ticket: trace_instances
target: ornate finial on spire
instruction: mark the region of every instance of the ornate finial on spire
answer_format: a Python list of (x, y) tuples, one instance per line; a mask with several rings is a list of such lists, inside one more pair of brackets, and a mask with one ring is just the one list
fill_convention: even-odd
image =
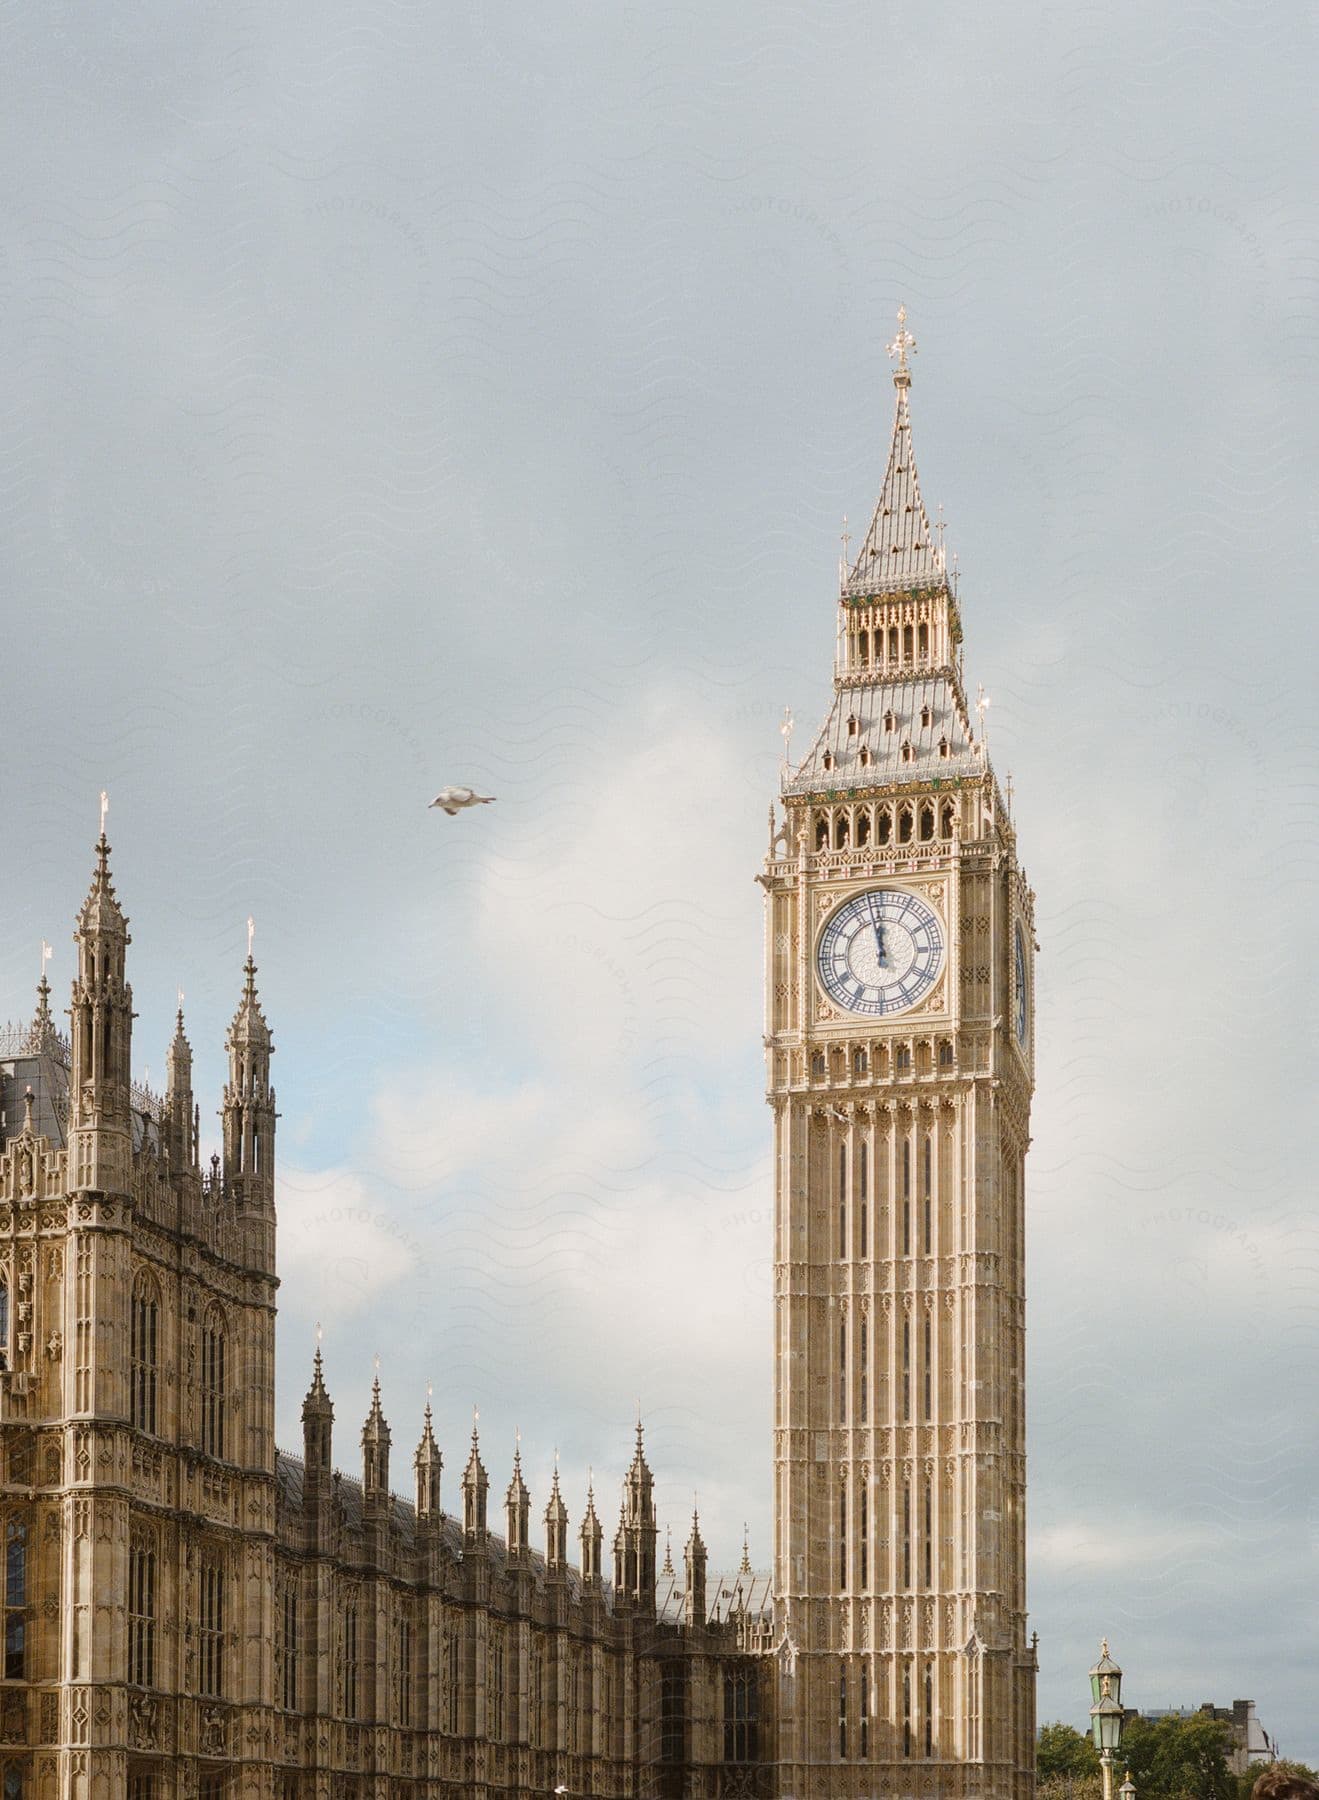
[(890, 357), (896, 356), (898, 360), (893, 377), (896, 386), (910, 386), (910, 373), (907, 358), (909, 351), (915, 353), (916, 341), (906, 328), (907, 311), (904, 304), (898, 308), (898, 330), (894, 338), (886, 349)]
[(748, 1575), (753, 1573), (749, 1555), (749, 1527), (744, 1520), (744, 1534), (742, 1550), (742, 1559), (738, 1573)]
[(976, 710), (980, 743), (981, 754), (984, 755), (987, 745), (987, 728), (985, 722), (985, 714), (992, 702), (982, 683), (977, 686)]
[(247, 955), (250, 962), (253, 955), (254, 933), (255, 928), (253, 916), (249, 915), (246, 922), (247, 930)]
[(783, 717), (779, 729), (784, 741), (784, 766), (788, 767), (790, 759), (790, 743), (794, 725), (794, 720), (791, 706), (785, 706)]
[(46, 967), (53, 954), (52, 947), (43, 939), (41, 943), (41, 953), (40, 984), (46, 984)]
[(24, 1097), (24, 1116), (22, 1131), (23, 1135), (32, 1136), (34, 1131), (33, 1112), (35, 1095), (29, 1083), (25, 1088)]
[(1005, 794), (1007, 809), (1010, 817), (1015, 791), (1013, 773), (1009, 770), (1006, 775)]
[(666, 1546), (664, 1562), (662, 1568), (662, 1574), (672, 1577), (676, 1574), (672, 1559), (672, 1541), (671, 1526), (666, 1526)]
[(839, 562), (839, 594), (842, 595), (847, 578), (848, 568), (847, 552), (850, 541), (847, 515), (844, 513), (842, 522), (843, 526), (841, 537), (841, 550)]
[(515, 1427), (515, 1445), (514, 1468), (515, 1472), (520, 1472), (520, 1452), (521, 1438), (520, 1427)]

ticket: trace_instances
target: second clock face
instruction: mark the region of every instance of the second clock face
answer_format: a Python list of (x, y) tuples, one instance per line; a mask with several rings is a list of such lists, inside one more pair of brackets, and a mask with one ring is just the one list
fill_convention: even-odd
[(943, 934), (937, 914), (923, 900), (903, 889), (879, 888), (855, 895), (830, 914), (820, 939), (817, 954), (817, 969), (822, 988), (836, 1004), (852, 1013), (871, 1016), (898, 1013), (911, 1007), (929, 991), (940, 972), (943, 956)]

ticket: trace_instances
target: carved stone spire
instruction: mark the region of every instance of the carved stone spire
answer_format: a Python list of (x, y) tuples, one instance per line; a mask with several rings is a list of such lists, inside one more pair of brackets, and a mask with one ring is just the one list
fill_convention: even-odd
[(557, 1451), (551, 1491), (545, 1514), (546, 1534), (546, 1567), (552, 1571), (562, 1571), (567, 1562), (567, 1545), (568, 1513), (561, 1495)]
[(371, 1405), (362, 1430), (363, 1472), (363, 1491), (366, 1498), (386, 1499), (389, 1491), (389, 1455), (391, 1443), (391, 1434), (382, 1410), (378, 1372), (373, 1380)]
[(707, 1603), (706, 1596), (707, 1549), (700, 1533), (698, 1512), (694, 1507), (691, 1532), (685, 1550), (686, 1593), (685, 1600), (685, 1619), (687, 1624), (705, 1624)]
[(644, 1453), (642, 1421), (638, 1415), (634, 1456), (624, 1480), (619, 1532), (615, 1540), (615, 1576), (616, 1592), (642, 1610), (653, 1610), (655, 1602), (656, 1566), (658, 1531), (654, 1504), (653, 1477)]
[(125, 977), (125, 952), (130, 940), (125, 917), (115, 895), (109, 868), (110, 847), (102, 829), (96, 848), (97, 863), (88, 895), (79, 913), (74, 937), (78, 952), (78, 966), (71, 997), (71, 1096), (73, 1109), (70, 1138), (72, 1181), (75, 1188), (122, 1194), (129, 1190), (131, 1162), (130, 1070), (133, 995)]
[(530, 1553), (529, 1537), (529, 1523), (530, 1503), (528, 1491), (523, 1480), (520, 1457), (520, 1434), (513, 1462), (512, 1477), (506, 1494), (507, 1544), (510, 1557), (519, 1561), (526, 1561)]
[(249, 1216), (269, 1227), (266, 1254), (273, 1269), (274, 1163), (276, 1111), (275, 1094), (269, 1080), (273, 1041), (258, 998), (255, 981), (256, 966), (251, 953), (251, 924), (249, 920), (249, 951), (244, 967), (244, 987), (226, 1038), (230, 1074), (224, 1090), (222, 1109), (225, 1189), (240, 1215)]
[(423, 1433), (414, 1457), (414, 1468), (416, 1480), (416, 1511), (418, 1520), (437, 1521), (441, 1513), (440, 1492), (442, 1465), (442, 1456), (433, 1434), (432, 1409), (428, 1398), (424, 1413)]
[(322, 1357), (319, 1336), (314, 1356), (312, 1380), (303, 1402), (302, 1413), (304, 1436), (304, 1495), (309, 1503), (322, 1492), (328, 1492), (332, 1469), (332, 1432), (334, 1409), (324, 1383)]
[(584, 1584), (597, 1590), (602, 1584), (602, 1529), (595, 1507), (592, 1478), (588, 1477), (588, 1491), (587, 1504), (580, 1531), (581, 1551), (581, 1571)]
[(477, 1425), (479, 1417), (474, 1408), (473, 1426), (469, 1459), (462, 1478), (462, 1489), (464, 1505), (464, 1529), (469, 1542), (484, 1543), (488, 1533), (487, 1520), (488, 1477), (480, 1457)]
[(186, 1168), (196, 1168), (198, 1163), (197, 1112), (192, 1085), (192, 1051), (185, 1032), (182, 999), (180, 993), (175, 1033), (166, 1053), (166, 1108), (168, 1139), (172, 1167), (176, 1172)]

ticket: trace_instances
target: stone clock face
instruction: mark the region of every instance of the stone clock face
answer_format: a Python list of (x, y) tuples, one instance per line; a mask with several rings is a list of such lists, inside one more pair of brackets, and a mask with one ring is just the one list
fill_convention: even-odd
[(835, 1004), (852, 1013), (869, 1016), (896, 1014), (909, 1009), (930, 990), (942, 967), (944, 944), (941, 925), (935, 911), (918, 896), (901, 889), (878, 888), (853, 896), (830, 914), (819, 941), (816, 965), (821, 986)]
[(1014, 961), (1015, 965), (1015, 1027), (1018, 1040), (1021, 1045), (1026, 1044), (1028, 1021), (1028, 1006), (1025, 943), (1022, 929), (1019, 923), (1015, 931)]

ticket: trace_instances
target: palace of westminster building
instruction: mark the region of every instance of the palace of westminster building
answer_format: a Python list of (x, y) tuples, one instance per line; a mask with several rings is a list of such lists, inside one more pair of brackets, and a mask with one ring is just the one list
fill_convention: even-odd
[(768, 1094), (775, 1136), (773, 1572), (710, 1576), (696, 1518), (678, 1569), (658, 1561), (653, 1481), (639, 1427), (608, 1559), (593, 1497), (574, 1529), (556, 1480), (536, 1518), (517, 1458), (494, 1517), (476, 1430), (460, 1477), (444, 1476), (428, 1410), (402, 1483), (376, 1385), (353, 1475), (335, 1466), (332, 1409), (318, 1351), (304, 1403), (301, 1455), (275, 1447), (276, 1208), (272, 1041), (249, 956), (228, 1039), (221, 1153), (205, 1162), (181, 1012), (160, 1097), (132, 1080), (128, 935), (103, 830), (81, 912), (67, 1035), (55, 1021), (44, 975), (33, 1020), (0, 1035), (0, 1488), (4, 1621), (0, 1701), (0, 1800), (468, 1800), (549, 1795), (1027, 1800), (1033, 1788), (1035, 1653), (1025, 1616), (1023, 1171), (1032, 1083), (1033, 907), (1008, 813), (963, 692), (960, 603), (920, 494), (911, 445), (909, 335), (899, 316), (894, 429), (882, 491), (857, 558), (841, 568), (833, 705), (803, 762), (786, 767), (765, 865)]

